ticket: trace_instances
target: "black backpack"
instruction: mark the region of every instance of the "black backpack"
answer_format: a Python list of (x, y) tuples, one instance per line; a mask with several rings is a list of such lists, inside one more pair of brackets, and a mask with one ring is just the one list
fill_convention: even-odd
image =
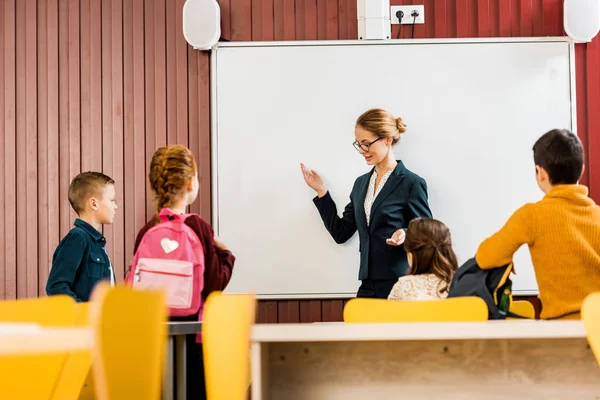
[(452, 279), (449, 290), (448, 298), (471, 296), (478, 297), (484, 300), (488, 307), (490, 320), (506, 319), (506, 317), (521, 318), (526, 318), (510, 312), (510, 308), (512, 301), (512, 282), (510, 279), (510, 274), (513, 270), (513, 264), (511, 263), (500, 267), (489, 269), (481, 269), (474, 258), (472, 258), (459, 267)]

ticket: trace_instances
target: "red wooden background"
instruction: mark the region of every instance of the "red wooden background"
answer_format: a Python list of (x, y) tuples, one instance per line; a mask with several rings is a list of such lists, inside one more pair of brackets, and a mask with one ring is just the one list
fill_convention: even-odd
[[(153, 211), (152, 199), (147, 190), (146, 172), (150, 154), (160, 145), (178, 143), (190, 146), (198, 158), (201, 191), (193, 210), (210, 219), (210, 122), (209, 53), (191, 50), (181, 34), (181, 11), (185, 0), (0, 0), (0, 177), (0, 298), (19, 298), (43, 295), (53, 251), (59, 240), (70, 228), (73, 217), (66, 196), (69, 180), (81, 170), (99, 169), (116, 179), (119, 211), (114, 225), (105, 228), (110, 253), (119, 276), (130, 259), (136, 232)], [(357, 35), (356, 0), (221, 0), (222, 36), (230, 41), (355, 39)], [(392, 0), (393, 5), (425, 4), (425, 24), (415, 27), (416, 38), (562, 36), (562, 0)], [(600, 201), (600, 174), (595, 173), (600, 152), (600, 38), (576, 47), (578, 132), (587, 149), (587, 172), (584, 179), (596, 201)], [(258, 320), (276, 322), (340, 320), (344, 300), (261, 301)], [(411, 27), (403, 26), (402, 37), (410, 37)], [(510, 129), (509, 117), (504, 124)]]

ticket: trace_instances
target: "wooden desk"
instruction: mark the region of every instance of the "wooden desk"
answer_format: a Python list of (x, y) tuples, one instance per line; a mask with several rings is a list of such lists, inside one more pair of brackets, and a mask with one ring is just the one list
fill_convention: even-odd
[(329, 399), (401, 398), (414, 399), (578, 399), (597, 399), (600, 392), (600, 370), (588, 345), (581, 321), (492, 321), (475, 323), (326, 324), (301, 324), (255, 325), (252, 334), (252, 400), (265, 399)]

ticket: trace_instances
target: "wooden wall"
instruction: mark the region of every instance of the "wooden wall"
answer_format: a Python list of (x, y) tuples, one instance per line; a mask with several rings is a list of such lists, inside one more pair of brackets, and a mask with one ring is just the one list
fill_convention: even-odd
[[(69, 181), (81, 170), (103, 170), (117, 180), (117, 200), (120, 207), (114, 225), (105, 228), (111, 258), (120, 277), (129, 261), (136, 233), (153, 211), (152, 199), (147, 190), (146, 173), (149, 158), (158, 145), (180, 143), (190, 146), (198, 158), (201, 190), (193, 210), (210, 219), (210, 122), (209, 53), (191, 50), (181, 34), (181, 11), (185, 0), (0, 0), (0, 177), (0, 298), (19, 298), (43, 295), (53, 251), (59, 240), (69, 229), (74, 217), (66, 198)], [(220, 0), (222, 12), (222, 36), (230, 41), (356, 39), (356, 0)], [(393, 5), (425, 4), (425, 24), (414, 27), (416, 38), (539, 36), (562, 36), (562, 0), (392, 0)], [(596, 201), (600, 201), (600, 174), (593, 172), (600, 161), (600, 112), (590, 112), (600, 107), (600, 41), (597, 37), (591, 44), (576, 46), (578, 131), (587, 149), (587, 172), (584, 179)], [(262, 301), (258, 318), (264, 322), (340, 320), (344, 300)], [(403, 26), (402, 38), (412, 37), (411, 27)], [(392, 34), (396, 38), (398, 26), (394, 25)]]
[(0, 213), (0, 298), (18, 298), (44, 295), (52, 254), (61, 237), (71, 228), (74, 217), (66, 197), (70, 180), (82, 170), (101, 170), (116, 180), (118, 210), (114, 225), (105, 227), (109, 252), (118, 276), (123, 276), (124, 266), (130, 261), (136, 234), (153, 212), (152, 198), (147, 191), (146, 171), (152, 152), (161, 145), (179, 143), (191, 147), (198, 161), (201, 179), (199, 199), (191, 209), (210, 219), (209, 53), (192, 50), (183, 39), (181, 15), (184, 0), (0, 0), (0, 154), (2, 159), (0, 193), (2, 205)]

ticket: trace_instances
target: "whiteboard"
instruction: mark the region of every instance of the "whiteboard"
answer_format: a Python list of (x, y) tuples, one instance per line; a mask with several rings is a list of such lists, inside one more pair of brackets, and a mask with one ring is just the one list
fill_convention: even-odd
[[(474, 256), (479, 243), (500, 228), (515, 210), (527, 202), (539, 201), (543, 195), (536, 185), (531, 146), (543, 133), (554, 128), (575, 128), (573, 46), (563, 38), (489, 40), (471, 39), (368, 42), (313, 42), (229, 43), (219, 45), (212, 54), (212, 112), (213, 226), (222, 240), (230, 246), (237, 260), (227, 292), (253, 291), (263, 298), (317, 298), (354, 296), (358, 287), (359, 252), (357, 234), (344, 245), (336, 245), (326, 230), (312, 201), (315, 193), (304, 184), (299, 165), (301, 161), (324, 177), (341, 216), (356, 177), (371, 170), (353, 147), (355, 119), (368, 108), (381, 107), (404, 119), (408, 128), (395, 152), (408, 168), (427, 180), (431, 212), (451, 229), (454, 248), (461, 263)], [(537, 284), (526, 245), (515, 255), (514, 293), (537, 294)]]

